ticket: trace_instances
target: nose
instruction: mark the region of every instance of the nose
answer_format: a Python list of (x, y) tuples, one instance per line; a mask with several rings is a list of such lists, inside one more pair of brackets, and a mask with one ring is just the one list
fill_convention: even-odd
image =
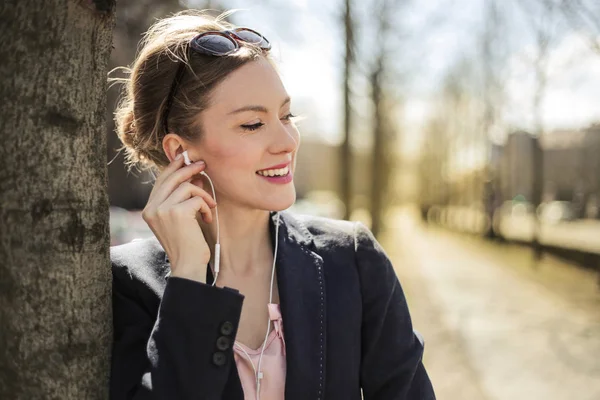
[(285, 123), (281, 122), (278, 124), (276, 124), (277, 128), (273, 136), (273, 140), (271, 148), (273, 153), (277, 154), (280, 153), (291, 153), (297, 150), (299, 143), (299, 133), (297, 129), (293, 123)]

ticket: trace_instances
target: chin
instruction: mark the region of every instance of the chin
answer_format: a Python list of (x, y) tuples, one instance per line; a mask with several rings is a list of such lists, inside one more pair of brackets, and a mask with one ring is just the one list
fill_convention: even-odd
[(269, 201), (260, 208), (265, 209), (269, 211), (282, 211), (287, 209), (291, 207), (295, 203), (296, 199), (296, 193), (295, 188), (284, 195), (280, 196), (277, 198), (269, 199)]

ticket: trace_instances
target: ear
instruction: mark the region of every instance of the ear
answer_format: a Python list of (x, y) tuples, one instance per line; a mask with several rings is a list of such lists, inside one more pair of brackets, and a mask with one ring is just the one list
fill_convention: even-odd
[(174, 160), (177, 156), (185, 151), (187, 146), (186, 144), (180, 136), (174, 133), (170, 133), (164, 136), (162, 143), (163, 150), (170, 162)]

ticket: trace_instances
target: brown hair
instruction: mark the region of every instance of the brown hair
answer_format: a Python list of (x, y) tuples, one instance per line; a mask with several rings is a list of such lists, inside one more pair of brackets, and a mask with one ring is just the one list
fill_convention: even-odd
[[(129, 78), (112, 78), (108, 80), (125, 83), (121, 100), (115, 112), (116, 131), (123, 145), (118, 151), (125, 150), (125, 162), (129, 171), (134, 164), (140, 169), (156, 170), (167, 165), (169, 161), (162, 148), (162, 140), (166, 134), (164, 120), (165, 108), (169, 107), (168, 124), (170, 132), (175, 132), (186, 140), (195, 141), (202, 135), (198, 115), (209, 106), (211, 91), (231, 73), (241, 66), (262, 56), (266, 58), (276, 67), (272, 58), (257, 46), (244, 43), (238, 51), (228, 56), (218, 57), (201, 54), (189, 50), (188, 42), (198, 34), (210, 30), (235, 29), (234, 25), (223, 21), (232, 11), (213, 17), (204, 11), (186, 10), (160, 20), (151, 26), (140, 43), (138, 53), (131, 67), (122, 69), (129, 74)], [(168, 98), (180, 64), (185, 63), (185, 71), (168, 106)]]

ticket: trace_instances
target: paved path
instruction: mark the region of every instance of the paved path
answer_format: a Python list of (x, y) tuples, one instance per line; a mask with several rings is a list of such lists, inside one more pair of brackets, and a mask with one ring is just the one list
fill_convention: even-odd
[(440, 400), (539, 400), (600, 400), (600, 291), (597, 287), (597, 272), (584, 270), (554, 258), (547, 257), (535, 265), (528, 250), (514, 245), (502, 245), (421, 225), (406, 212), (392, 214), (394, 230), (382, 237), (381, 241), (393, 262), (408, 298), (415, 327), (424, 334), (426, 342), (425, 363)]

